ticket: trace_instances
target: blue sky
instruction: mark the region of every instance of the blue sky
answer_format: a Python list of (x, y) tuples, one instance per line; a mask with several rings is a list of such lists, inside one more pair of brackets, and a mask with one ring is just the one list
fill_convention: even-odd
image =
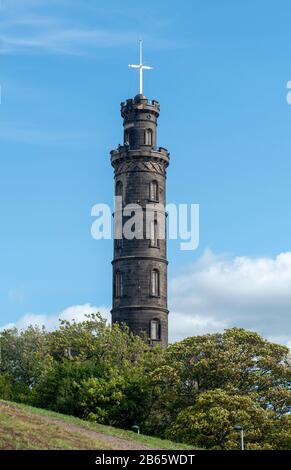
[[(291, 108), (286, 101), (286, 84), (291, 78), (291, 61), (290, 2), (211, 0), (175, 1), (55, 0), (3, 0), (0, 12), (0, 80), (2, 87), (2, 100), (0, 108), (0, 152), (1, 157), (0, 198), (1, 227), (0, 300), (1, 324), (15, 323), (26, 315), (53, 316), (72, 306), (110, 306), (112, 242), (94, 241), (90, 236), (92, 206), (97, 202), (112, 203), (113, 176), (108, 153), (122, 141), (122, 123), (119, 112), (119, 102), (138, 93), (138, 80), (135, 72), (127, 69), (127, 64), (138, 60), (138, 39), (143, 37), (145, 62), (155, 67), (155, 71), (146, 73), (144, 94), (161, 102), (158, 143), (171, 151), (171, 164), (168, 174), (168, 202), (201, 204), (200, 248), (194, 252), (180, 251), (178, 242), (169, 242), (170, 278), (170, 308), (173, 312), (172, 333), (180, 328), (179, 338), (189, 332), (189, 324), (193, 334), (235, 325), (258, 329), (262, 334), (284, 342), (289, 341), (291, 301), (289, 290), (291, 276), (290, 243), (291, 221), (291, 141), (290, 136)], [(237, 286), (232, 293), (221, 294), (229, 284)], [(181, 283), (185, 285), (185, 275), (189, 284), (187, 293), (181, 293)], [(272, 293), (272, 309), (264, 294), (268, 291)], [(226, 271), (234, 276), (220, 284)], [(179, 295), (189, 300), (183, 308)]]

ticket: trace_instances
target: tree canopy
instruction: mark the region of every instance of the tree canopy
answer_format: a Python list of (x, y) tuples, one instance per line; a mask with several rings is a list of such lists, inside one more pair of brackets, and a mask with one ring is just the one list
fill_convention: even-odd
[(84, 322), (62, 321), (58, 329), (51, 332), (32, 326), (24, 331), (11, 329), (0, 332), (1, 361), (0, 366), (0, 398), (27, 403), (111, 425), (127, 428), (138, 423), (145, 432), (211, 449), (239, 449), (239, 437), (234, 427), (238, 425), (244, 427), (246, 449), (291, 449), (291, 370), (287, 347), (269, 342), (256, 333), (237, 328), (228, 329), (221, 333), (192, 337), (171, 345), (165, 350), (158, 348), (149, 348), (143, 340), (129, 332), (128, 327), (115, 325), (111, 328), (99, 314), (91, 314)]

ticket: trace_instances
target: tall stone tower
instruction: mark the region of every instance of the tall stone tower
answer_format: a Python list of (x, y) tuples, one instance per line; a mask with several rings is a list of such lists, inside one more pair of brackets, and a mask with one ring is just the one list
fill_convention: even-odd
[[(141, 92), (133, 99), (129, 99), (121, 105), (121, 115), (123, 119), (124, 133), (124, 143), (111, 153), (111, 161), (115, 174), (115, 195), (121, 197), (123, 207), (132, 204), (137, 204), (142, 207), (143, 227), (141, 237), (129, 239), (123, 235), (121, 239), (115, 239), (114, 244), (113, 275), (113, 298), (112, 321), (127, 324), (132, 332), (139, 334), (143, 333), (151, 345), (158, 344), (165, 348), (168, 343), (167, 275), (166, 228), (165, 220), (166, 190), (166, 170), (169, 164), (169, 154), (167, 150), (161, 147), (157, 147), (157, 122), (160, 111), (160, 106), (158, 102), (148, 100)], [(129, 218), (127, 214), (121, 217), (123, 228)], [(115, 219), (119, 214), (115, 211)]]

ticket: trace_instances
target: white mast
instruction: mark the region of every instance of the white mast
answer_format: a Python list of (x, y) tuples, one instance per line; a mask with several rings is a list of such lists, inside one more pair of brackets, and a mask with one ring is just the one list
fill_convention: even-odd
[(139, 94), (142, 95), (143, 93), (143, 70), (153, 70), (153, 67), (143, 65), (143, 44), (141, 39), (140, 42), (140, 64), (138, 65), (134, 65), (130, 64), (129, 67), (132, 68), (139, 69)]

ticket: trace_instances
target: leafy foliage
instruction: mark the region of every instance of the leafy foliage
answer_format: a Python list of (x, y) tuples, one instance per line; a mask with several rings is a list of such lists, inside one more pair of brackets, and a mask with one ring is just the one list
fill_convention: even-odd
[(291, 447), (290, 434), (290, 421), (287, 417), (291, 410), (291, 369), (288, 360), (288, 348), (266, 341), (256, 333), (236, 328), (221, 333), (189, 338), (168, 348), (165, 354), (164, 363), (155, 373), (155, 380), (159, 387), (159, 399), (152, 411), (152, 418), (148, 422), (150, 432), (158, 423), (160, 435), (165, 435), (209, 448), (235, 448), (238, 444), (238, 437), (233, 428), (238, 424), (245, 428), (248, 448), (279, 448), (283, 445), (280, 429), (284, 429), (285, 442)]
[(125, 326), (114, 325), (111, 329), (98, 314), (91, 314), (84, 322), (62, 321), (58, 330), (52, 332), (32, 327), (20, 332), (14, 328), (0, 333), (1, 358), (0, 369), (0, 397), (41, 407), (110, 425), (129, 428), (135, 423), (139, 424), (144, 432), (211, 449), (234, 449), (239, 447), (239, 435), (234, 429), (235, 425), (243, 426), (245, 431), (246, 449), (291, 449), (291, 372), (287, 348), (266, 341), (256, 333), (235, 328), (227, 330), (223, 333), (192, 337), (170, 346), (164, 351), (159, 348), (149, 348), (142, 339), (131, 334)]

